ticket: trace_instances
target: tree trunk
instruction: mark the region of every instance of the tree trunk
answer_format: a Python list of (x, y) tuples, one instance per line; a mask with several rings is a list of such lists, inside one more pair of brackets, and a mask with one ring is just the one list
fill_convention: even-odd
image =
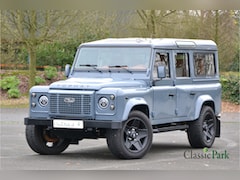
[(215, 10), (215, 31), (214, 40), (216, 44), (218, 44), (218, 40), (219, 32), (218, 33), (219, 27), (219, 10)]
[(28, 47), (29, 63), (29, 89), (33, 86), (35, 85), (36, 68), (36, 47), (34, 46), (30, 47)]
[(33, 86), (35, 85), (36, 67), (36, 49), (37, 45), (36, 41), (37, 23), (37, 18), (36, 11), (34, 10), (32, 10), (28, 13), (30, 14), (29, 17), (30, 22), (29, 27), (29, 40), (31, 41), (27, 42), (29, 57), (29, 89)]
[(150, 25), (150, 29), (149, 30), (151, 34), (150, 33), (151, 38), (155, 38), (156, 36), (156, 19), (155, 10), (151, 10), (150, 19), (149, 21)]

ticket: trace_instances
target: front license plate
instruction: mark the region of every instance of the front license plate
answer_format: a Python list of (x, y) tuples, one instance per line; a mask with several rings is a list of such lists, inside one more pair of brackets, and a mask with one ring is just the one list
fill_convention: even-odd
[(56, 128), (61, 128), (76, 129), (82, 129), (84, 128), (83, 121), (79, 120), (53, 120), (53, 127)]

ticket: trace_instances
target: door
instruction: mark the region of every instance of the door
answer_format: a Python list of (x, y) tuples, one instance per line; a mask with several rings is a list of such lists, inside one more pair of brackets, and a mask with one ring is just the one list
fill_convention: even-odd
[[(173, 117), (175, 117), (176, 101), (176, 89), (173, 82), (172, 74), (171, 69), (172, 69), (171, 56), (169, 51), (156, 51), (155, 54), (155, 60), (153, 68), (153, 91), (153, 116), (154, 124), (161, 124), (171, 122)], [(157, 67), (159, 66), (165, 66), (165, 78), (159, 79), (157, 75)]]
[(194, 91), (195, 87), (192, 85), (192, 81), (190, 70), (190, 60), (189, 62), (190, 57), (189, 52), (185, 51), (175, 51), (174, 54), (174, 59), (175, 85), (177, 93), (176, 115), (179, 122), (180, 121), (187, 118), (188, 117), (193, 113), (195, 105), (194, 104), (194, 100), (196, 96), (196, 92)]

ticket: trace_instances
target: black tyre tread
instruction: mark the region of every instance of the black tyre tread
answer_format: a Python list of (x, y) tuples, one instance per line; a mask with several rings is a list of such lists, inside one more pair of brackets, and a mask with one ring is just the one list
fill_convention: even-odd
[(189, 144), (190, 142), (191, 147), (196, 148), (202, 148), (206, 147), (210, 148), (214, 142), (215, 138), (215, 134), (213, 140), (209, 143), (205, 141), (204, 142), (203, 135), (203, 124), (204, 118), (206, 113), (211, 113), (215, 122), (215, 131), (213, 132), (216, 132), (216, 118), (213, 109), (209, 106), (203, 106), (199, 117), (198, 119), (189, 123), (189, 128), (187, 132), (188, 136)]
[[(146, 125), (147, 127), (148, 125), (148, 137), (149, 139), (148, 144), (144, 150), (138, 153), (133, 153), (126, 151), (123, 144), (121, 143), (123, 143), (121, 139), (122, 138), (124, 129), (110, 130), (107, 133), (107, 142), (109, 150), (113, 153), (112, 154), (121, 159), (139, 159), (143, 157), (149, 150), (151, 148), (152, 140), (152, 135), (153, 135), (152, 131), (152, 127), (150, 122), (148, 118), (145, 114), (140, 111), (132, 111), (129, 116), (129, 118), (134, 117), (139, 117), (143, 119)], [(128, 121), (124, 122), (127, 123), (127, 122)]]
[(40, 153), (38, 146), (36, 143), (35, 138), (34, 126), (32, 125), (27, 125), (26, 128), (26, 132), (25, 130), (26, 136), (26, 138), (27, 142), (31, 149), (37, 153)]
[(109, 130), (107, 136), (107, 144), (109, 149), (113, 155), (121, 159), (124, 159), (125, 157), (119, 144), (120, 142), (121, 141), (117, 140), (119, 136), (117, 135), (121, 132), (118, 132), (121, 130)]
[(56, 146), (52, 147), (48, 147), (42, 138), (42, 132), (41, 132), (43, 127), (39, 126), (32, 125), (28, 125), (27, 124), (25, 134), (26, 132), (26, 139), (28, 144), (33, 151), (42, 155), (55, 155), (59, 154), (65, 150), (69, 145), (69, 141), (66, 139), (60, 139), (60, 141)]

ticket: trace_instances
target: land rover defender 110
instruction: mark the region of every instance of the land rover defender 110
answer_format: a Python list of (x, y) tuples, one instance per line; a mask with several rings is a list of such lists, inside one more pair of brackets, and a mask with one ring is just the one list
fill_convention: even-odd
[(31, 149), (37, 153), (48, 155), (60, 154), (71, 144), (78, 144), (80, 140), (87, 138), (93, 139), (106, 138), (108, 147), (112, 154), (119, 158), (126, 159), (142, 158), (151, 148), (153, 134), (156, 133), (177, 130), (185, 130), (191, 147), (196, 148), (211, 147), (216, 137), (220, 137), (221, 87), (219, 80), (218, 53), (216, 44), (210, 40), (177, 39), (169, 38), (156, 39), (132, 38), (110, 38), (81, 44), (78, 49), (72, 66), (66, 64), (65, 73), (68, 79), (55, 82), (47, 86), (35, 86), (30, 89), (30, 102), (29, 117), (25, 118), (24, 122), (26, 126), (26, 139)]

